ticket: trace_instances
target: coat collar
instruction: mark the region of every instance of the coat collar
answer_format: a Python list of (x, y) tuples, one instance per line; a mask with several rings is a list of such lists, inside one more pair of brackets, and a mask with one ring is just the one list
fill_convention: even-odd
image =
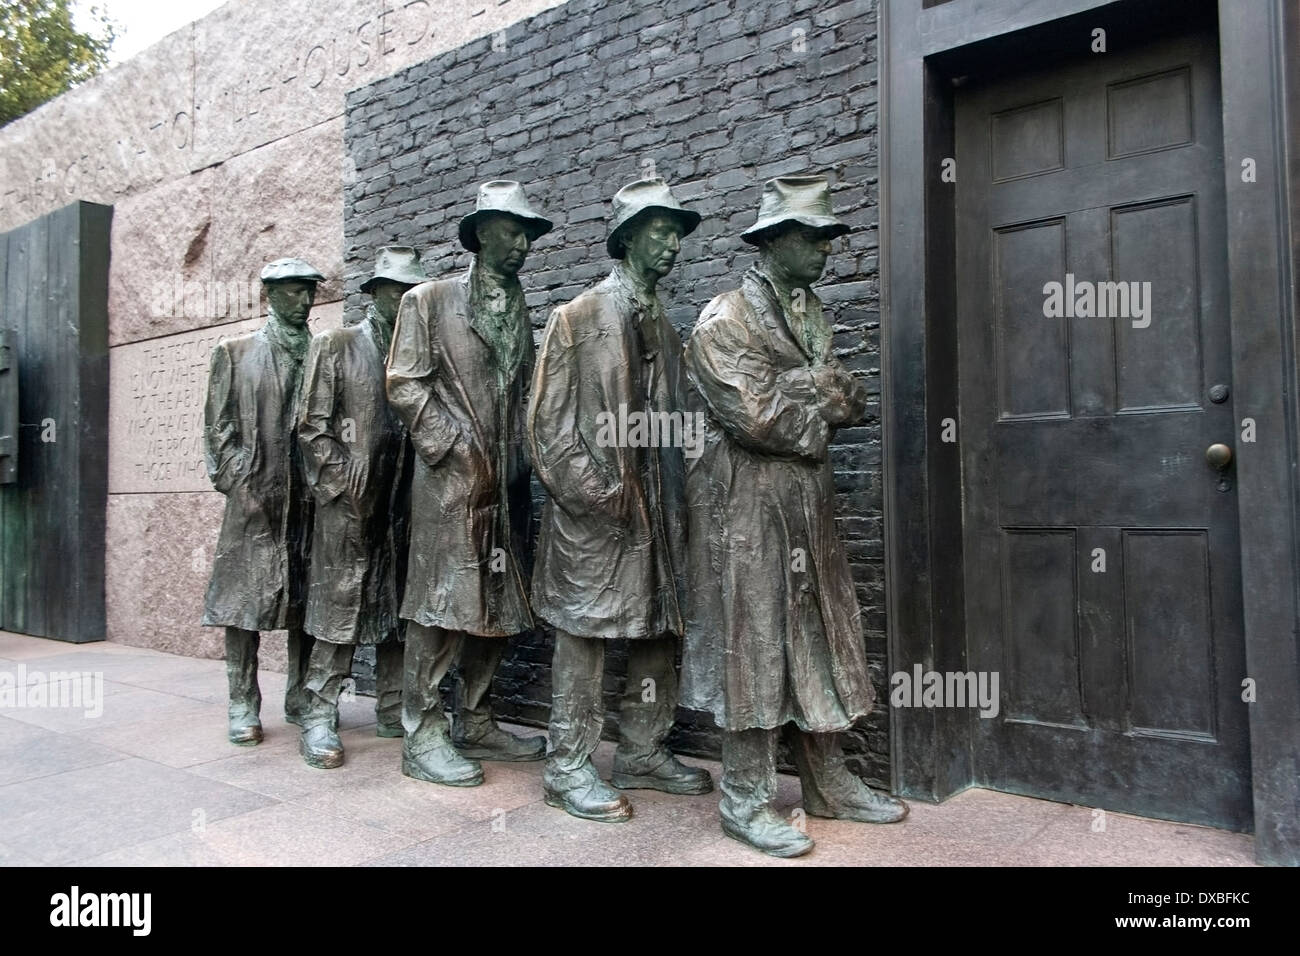
[[(817, 362), (825, 360), (830, 348), (829, 336), (818, 335), (819, 345), (814, 352), (808, 350), (802, 338), (793, 326), (772, 280), (756, 263), (746, 271), (742, 280), (742, 292), (754, 308), (768, 332), (795, 349), (807, 359)], [(820, 299), (809, 289), (807, 322), (824, 324)]]

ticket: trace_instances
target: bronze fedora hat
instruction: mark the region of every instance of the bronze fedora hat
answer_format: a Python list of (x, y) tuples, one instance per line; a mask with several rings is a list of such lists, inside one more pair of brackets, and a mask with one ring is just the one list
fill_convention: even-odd
[(851, 227), (836, 218), (832, 212), (829, 181), (823, 176), (787, 176), (769, 179), (764, 187), (757, 219), (754, 225), (741, 234), (742, 239), (754, 245), (761, 235), (785, 223), (794, 222), (827, 232), (832, 237), (851, 232)]
[(612, 258), (621, 259), (626, 255), (621, 238), (642, 218), (653, 211), (664, 212), (674, 216), (681, 224), (684, 235), (688, 235), (697, 228), (701, 219), (700, 214), (681, 206), (673, 196), (669, 187), (663, 179), (658, 177), (639, 180), (624, 186), (613, 198), (614, 220), (606, 243), (607, 251)]
[(529, 205), (521, 184), (515, 181), (497, 180), (481, 184), (478, 192), (475, 211), (464, 217), (460, 223), (458, 233), (462, 246), (472, 252), (479, 252), (479, 244), (475, 231), (476, 224), (482, 218), (491, 214), (503, 214), (511, 216), (522, 222), (531, 241), (553, 229), (553, 223), (533, 210)]
[(414, 248), (407, 246), (389, 246), (378, 249), (374, 274), (361, 285), (361, 292), (370, 294), (379, 281), (389, 281), (410, 286), (421, 284), (430, 278), (423, 269), (418, 252)]
[(276, 260), (267, 264), (261, 271), (260, 278), (263, 283), (291, 281), (308, 281), (316, 283), (326, 281), (321, 273), (302, 259), (294, 257), (289, 257)]

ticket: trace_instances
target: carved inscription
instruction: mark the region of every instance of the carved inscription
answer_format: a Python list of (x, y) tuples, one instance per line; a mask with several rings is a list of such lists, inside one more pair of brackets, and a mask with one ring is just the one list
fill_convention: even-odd
[(112, 350), (110, 388), (110, 492), (181, 491), (210, 491), (203, 458), (204, 407), (211, 351), (220, 339), (257, 327), (258, 319), (123, 346)]

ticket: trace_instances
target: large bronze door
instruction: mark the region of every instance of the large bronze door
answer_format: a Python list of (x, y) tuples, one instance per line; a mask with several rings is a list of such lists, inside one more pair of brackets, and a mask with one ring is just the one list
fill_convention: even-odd
[(1140, 814), (1247, 830), (1251, 814), (1235, 463), (1223, 459), (1244, 437), (1233, 412), (1225, 251), (1224, 168), (1215, 38), (1197, 35), (1153, 43), (1137, 51), (1110, 53), (957, 90), (957, 282), (966, 616), (970, 668), (999, 674), (1001, 706), (996, 717), (974, 720), (975, 779), (992, 788)]
[(0, 235), (0, 328), (6, 329), (6, 347), (0, 354), (0, 401), (4, 401), (5, 380), (17, 379), (17, 409), (0, 411), (0, 418), (12, 412), (18, 428), (0, 432), (0, 629), (76, 642), (105, 639), (105, 599), (104, 576), (107, 491), (108, 346), (107, 303), (111, 208), (80, 201)]

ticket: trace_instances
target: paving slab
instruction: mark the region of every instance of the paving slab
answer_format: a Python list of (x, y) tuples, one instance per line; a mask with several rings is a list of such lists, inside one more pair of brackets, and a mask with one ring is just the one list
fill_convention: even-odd
[[(225, 664), (112, 644), (72, 645), (0, 632), (0, 670), (92, 671), (103, 674), (103, 715), (93, 719), (75, 708), (5, 708), (0, 717), (0, 864), (185, 865), (516, 865), (865, 866), (1254, 865), (1251, 836), (1107, 812), (1100, 820), (1092, 809), (979, 789), (969, 789), (938, 805), (909, 800), (911, 815), (901, 824), (876, 826), (807, 817), (797, 777), (782, 775), (775, 806), (817, 841), (813, 853), (796, 860), (775, 860), (725, 837), (718, 819), (719, 793), (678, 797), (652, 791), (626, 791), (636, 814), (627, 824), (602, 824), (579, 820), (542, 802), (541, 763), (484, 763), (486, 782), (477, 788), (449, 788), (404, 778), (400, 773), (401, 741), (374, 737), (374, 700), (362, 696), (340, 702), (340, 732), (347, 754), (344, 766), (327, 772), (307, 767), (298, 754), (299, 728), (283, 720), (284, 674), (262, 671), (264, 741), (254, 748), (235, 747), (226, 740)], [(592, 759), (607, 778), (615, 746), (605, 741)], [(716, 761), (685, 760), (710, 770), (717, 785), (720, 769)], [(536, 728), (509, 728), (532, 735)]]
[(48, 864), (65, 864), (190, 828), (199, 813), (209, 823), (272, 803), (267, 797), (137, 758), (128, 758), (0, 787), (0, 819), (4, 820), (5, 840), (13, 847)]
[[(213, 705), (187, 698), (126, 686), (114, 690), (105, 682), (105, 692), (99, 708), (81, 707), (22, 707), (0, 711), (9, 718), (63, 733), (90, 733), (108, 727), (154, 720), (160, 728), (170, 725), (181, 726), (188, 720), (212, 709)], [(95, 709), (103, 710), (96, 715)]]
[(78, 861), (79, 865), (94, 866), (312, 866), (329, 867), (354, 866), (391, 852), (412, 840), (360, 822), (290, 804), (275, 804), (253, 811), (209, 822), (203, 825)]
[(0, 843), (0, 867), (20, 867), (43, 866), (47, 865), (40, 860), (6, 844)]
[[(152, 716), (141, 719), (102, 726), (79, 734), (84, 740), (115, 750), (120, 754), (145, 758), (168, 767), (183, 768), (230, 757), (241, 749), (230, 743), (227, 736), (227, 704), (195, 701), (191, 698), (179, 698), (193, 703), (192, 707), (167, 722)], [(283, 734), (269, 744), (286, 749), (296, 746), (296, 739)]]
[[(1042, 865), (1129, 866), (1181, 866), (1212, 867), (1253, 865), (1253, 839), (1251, 835), (1186, 824), (1155, 820), (1110, 812), (1098, 819), (1090, 808), (1068, 807), (1067, 812), (1039, 833), (1022, 848), (1027, 857)], [(1104, 829), (1093, 829), (1103, 822)]]
[(263, 744), (253, 747), (230, 747), (231, 756), (190, 767), (189, 773), (276, 799), (301, 801), (305, 798), (332, 790), (348, 789), (369, 776), (400, 777), (401, 740), (375, 737), (373, 732), (340, 732), (346, 754), (344, 766), (333, 770), (320, 770), (307, 766), (298, 753), (299, 728), (288, 724), (276, 725), (272, 732), (264, 716), (263, 725), (267, 738)]
[(28, 723), (0, 717), (0, 786), (124, 759), (124, 755), (118, 751), (77, 737), (50, 731)]
[(417, 866), (510, 866), (524, 859), (531, 865), (662, 866), (679, 864), (682, 850), (695, 834), (702, 832), (715, 812), (688, 801), (678, 804), (640, 803), (633, 820), (616, 824), (585, 821), (539, 802), (504, 812), (460, 830), (377, 859), (370, 865)]
[[(381, 773), (356, 778), (345, 786), (321, 785), (288, 798), (303, 806), (364, 821), (392, 832), (411, 834), (422, 840), (494, 819), (541, 800), (540, 770), (536, 776), (514, 769), (518, 766), (484, 761), (484, 784), (473, 788), (448, 787), (408, 778), (400, 774), (400, 741), (399, 746), (391, 749), (393, 760)], [(346, 751), (352, 746), (347, 735), (342, 735)], [(347, 767), (338, 770), (313, 772), (332, 775)]]

